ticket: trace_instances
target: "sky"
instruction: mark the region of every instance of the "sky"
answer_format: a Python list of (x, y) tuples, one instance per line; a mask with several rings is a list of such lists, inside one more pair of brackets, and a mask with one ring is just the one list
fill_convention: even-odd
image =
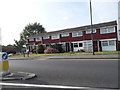
[[(24, 27), (30, 23), (38, 22), (39, 23), (44, 27), (47, 32), (60, 30), (68, 28), (72, 28), (80, 26), (89, 25), (90, 25), (90, 17), (89, 0), (0, 0), (0, 27), (1, 31), (0, 36), (0, 40), (2, 40), (2, 45), (15, 44), (14, 39), (19, 41), (20, 33), (23, 31)], [(93, 24), (105, 22), (113, 21), (118, 19), (118, 1), (120, 0), (91, 0), (92, 2), (92, 8), (93, 20)]]

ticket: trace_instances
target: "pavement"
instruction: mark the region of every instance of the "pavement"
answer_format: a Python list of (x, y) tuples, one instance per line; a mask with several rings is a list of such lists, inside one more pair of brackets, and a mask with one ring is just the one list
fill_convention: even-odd
[(120, 55), (118, 54), (111, 54), (107, 55), (71, 55), (57, 56), (43, 56), (29, 57), (9, 57), (9, 60), (38, 60), (51, 59), (120, 59)]
[(4, 81), (15, 80), (26, 80), (31, 79), (37, 76), (33, 73), (21, 72), (12, 72), (8, 74), (4, 76), (3, 75), (1, 79), (0, 77), (0, 80)]

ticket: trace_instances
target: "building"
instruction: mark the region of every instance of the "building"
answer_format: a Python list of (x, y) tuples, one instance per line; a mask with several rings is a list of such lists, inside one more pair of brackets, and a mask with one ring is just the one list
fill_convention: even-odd
[[(70, 28), (62, 30), (60, 30), (52, 32), (42, 33), (37, 35), (31, 36), (28, 39), (28, 43), (27, 47), (29, 50), (30, 51), (38, 46), (38, 44), (44, 44), (46, 47), (51, 45), (56, 44), (60, 45), (64, 50), (66, 52), (73, 51), (77, 52), (75, 51), (83, 50), (87, 52), (92, 52), (93, 49), (92, 49), (94, 46), (94, 50), (95, 52), (104, 51), (117, 51), (118, 46), (117, 42), (118, 43), (117, 25), (117, 21), (110, 21), (112, 22), (107, 22), (96, 24), (93, 25), (93, 34), (91, 34), (91, 25), (82, 26), (80, 27)], [(93, 35), (94, 39), (93, 43), (92, 44), (91, 35)]]
[(118, 39), (120, 42), (120, 0), (118, 3), (118, 33), (119, 31), (118, 35)]

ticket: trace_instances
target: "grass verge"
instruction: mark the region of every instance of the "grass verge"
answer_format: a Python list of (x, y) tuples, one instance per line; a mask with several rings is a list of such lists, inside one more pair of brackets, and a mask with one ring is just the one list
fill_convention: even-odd
[[(43, 56), (61, 56), (64, 55), (62, 56), (67, 55), (92, 55), (92, 53), (90, 52), (68, 52), (66, 53), (59, 53), (45, 54), (29, 54), (30, 57)], [(120, 54), (120, 51), (107, 51), (105, 52), (95, 52), (95, 55), (101, 55), (114, 54)], [(15, 54), (17, 55), (9, 56), (12, 57), (23, 57), (22, 53), (21, 55)], [(27, 57), (27, 54), (26, 55)]]

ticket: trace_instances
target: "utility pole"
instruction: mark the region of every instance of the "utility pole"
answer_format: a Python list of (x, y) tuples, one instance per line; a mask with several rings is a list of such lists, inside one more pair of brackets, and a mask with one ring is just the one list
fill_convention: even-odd
[(95, 55), (94, 50), (94, 39), (93, 34), (93, 30), (92, 17), (92, 7), (91, 0), (90, 1), (90, 13), (91, 25), (91, 33), (92, 45), (92, 51), (93, 55)]

